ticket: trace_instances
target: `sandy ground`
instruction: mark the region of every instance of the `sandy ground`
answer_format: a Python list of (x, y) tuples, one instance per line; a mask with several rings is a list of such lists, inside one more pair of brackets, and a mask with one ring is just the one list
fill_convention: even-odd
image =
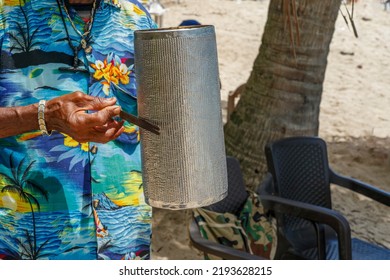
[[(340, 13), (329, 55), (320, 115), (320, 136), (327, 140), (330, 160), (334, 170), (372, 184), (390, 192), (390, 109), (389, 78), (388, 71), (390, 64), (390, 30), (388, 25), (390, 21), (390, 11), (385, 11), (381, 0), (361, 0), (355, 7), (355, 22), (360, 38), (355, 38), (344, 22)], [(222, 83), (221, 97), (224, 119), (226, 115), (227, 95), (247, 80), (252, 69), (253, 62), (258, 52), (267, 15), (269, 1), (238, 0), (162, 0), (161, 2), (167, 10), (164, 15), (162, 27), (177, 26), (184, 19), (195, 19), (204, 24), (210, 24), (216, 27), (220, 75)], [(379, 205), (350, 192), (333, 188), (332, 194), (334, 202), (333, 208), (346, 215), (351, 224), (353, 235), (390, 248), (390, 213), (388, 207)], [(202, 259), (203, 255), (189, 244), (187, 228), (190, 216), (189, 211), (174, 211), (153, 209), (153, 224), (152, 259)]]

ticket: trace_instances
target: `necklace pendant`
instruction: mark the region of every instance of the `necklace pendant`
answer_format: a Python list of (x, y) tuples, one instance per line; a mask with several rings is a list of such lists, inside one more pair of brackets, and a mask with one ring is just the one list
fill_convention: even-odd
[(92, 51), (92, 47), (91, 46), (87, 46), (84, 50), (86, 54), (90, 54)]
[(86, 54), (90, 54), (92, 50), (92, 47), (89, 45), (88, 44), (87, 40), (83, 39), (82, 39), (80, 43), (81, 46), (84, 50)]
[(82, 48), (85, 50), (87, 47), (87, 41), (83, 38), (80, 43)]

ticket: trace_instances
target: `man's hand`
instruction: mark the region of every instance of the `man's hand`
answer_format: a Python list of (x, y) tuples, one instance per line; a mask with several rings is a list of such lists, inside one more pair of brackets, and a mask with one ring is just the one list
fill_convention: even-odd
[[(86, 142), (93, 142), (104, 143), (116, 139), (124, 130), (123, 123), (112, 119), (120, 114), (120, 107), (116, 105), (116, 98), (103, 98), (93, 97), (80, 92), (74, 92), (69, 94), (55, 98), (46, 102), (45, 115), (46, 126), (48, 130), (55, 130), (67, 134), (75, 140), (81, 143)], [(93, 111), (88, 113), (87, 111)]]

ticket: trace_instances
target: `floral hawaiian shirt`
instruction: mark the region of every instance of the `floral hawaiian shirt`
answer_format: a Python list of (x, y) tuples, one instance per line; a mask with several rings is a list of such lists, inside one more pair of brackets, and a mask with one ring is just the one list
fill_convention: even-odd
[[(151, 207), (145, 204), (142, 183), (139, 128), (131, 123), (125, 123), (125, 132), (117, 139), (106, 144), (90, 143), (79, 143), (67, 135), (55, 132), (50, 136), (42, 136), (38, 130), (13, 137), (0, 139), (0, 259), (149, 259), (151, 236)], [(46, 100), (75, 91), (80, 91), (93, 96), (106, 97), (116, 97), (120, 106), (126, 111), (136, 115), (137, 111), (133, 40), (135, 30), (157, 28), (143, 6), (134, 0), (98, 0), (87, 49), (79, 49), (77, 65), (86, 71), (66, 71), (74, 62), (74, 54), (68, 39), (75, 47), (80, 44), (85, 22), (71, 6), (65, 10), (63, 0), (2, 0), (0, 4), (0, 107), (21, 106), (36, 103), (42, 99)]]

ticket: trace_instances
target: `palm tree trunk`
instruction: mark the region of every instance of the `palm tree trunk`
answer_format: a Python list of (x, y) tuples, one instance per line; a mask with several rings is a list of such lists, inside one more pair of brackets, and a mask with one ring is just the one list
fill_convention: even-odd
[[(225, 138), (227, 154), (237, 157), (240, 161), (246, 183), (250, 189), (256, 188), (266, 171), (266, 166), (264, 152), (264, 146), (269, 141), (288, 136), (299, 135), (318, 135), (319, 125), (319, 111), (329, 47), (333, 34), (341, 0), (315, 1), (311, 0), (295, 0), (296, 5), (288, 17), (285, 11), (293, 7), (291, 0), (270, 0), (268, 16), (262, 39), (262, 43), (251, 74), (247, 82), (246, 87), (235, 110), (225, 126)], [(299, 36), (295, 26), (294, 16), (295, 12), (299, 28)]]
[(33, 259), (36, 259), (37, 247), (37, 240), (36, 229), (35, 212), (34, 212), (32, 204), (29, 198), (28, 197), (28, 202), (29, 202), (32, 215), (33, 225), (33, 245), (32, 252), (31, 252), (33, 255)]

